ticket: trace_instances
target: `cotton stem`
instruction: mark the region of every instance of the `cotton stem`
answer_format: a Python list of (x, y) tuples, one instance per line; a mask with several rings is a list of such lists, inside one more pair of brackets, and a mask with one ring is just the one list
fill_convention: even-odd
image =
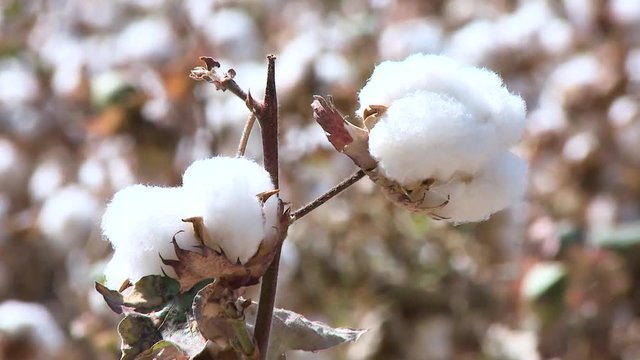
[(240, 141), (236, 157), (240, 157), (244, 156), (249, 138), (250, 135), (256, 120), (256, 117), (254, 113), (251, 113), (246, 122), (243, 131)]
[(344, 180), (328, 191), (324, 194), (320, 196), (301, 208), (295, 211), (291, 215), (290, 220), (290, 224), (301, 218), (343, 191), (345, 190), (365, 176), (365, 172), (363, 170), (359, 170), (352, 175), (348, 178)]
[[(264, 167), (270, 175), (275, 188), (279, 188), (278, 174), (279, 170), (278, 149), (278, 106), (275, 82), (275, 56), (268, 55), (268, 74), (264, 100), (262, 104), (254, 106), (256, 116), (261, 128), (263, 151)], [(255, 328), (254, 337), (260, 353), (261, 359), (265, 359), (268, 352), (269, 339), (276, 293), (281, 244), (286, 235), (288, 223), (282, 221), (277, 228), (277, 247), (275, 255), (271, 264), (262, 278), (262, 283)], [(280, 200), (278, 210), (278, 217), (282, 216), (285, 208)], [(255, 104), (250, 95), (247, 96), (247, 105)]]

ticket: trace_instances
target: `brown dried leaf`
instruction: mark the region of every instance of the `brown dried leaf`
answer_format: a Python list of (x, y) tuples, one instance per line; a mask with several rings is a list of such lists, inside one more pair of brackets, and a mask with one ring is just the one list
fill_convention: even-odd
[(261, 244), (256, 254), (245, 265), (232, 263), (223, 252), (212, 249), (203, 244), (211, 242), (205, 241), (208, 236), (202, 217), (195, 217), (182, 220), (192, 223), (196, 236), (202, 241), (197, 251), (186, 250), (179, 247), (175, 238), (172, 241), (178, 260), (162, 259), (164, 264), (173, 267), (182, 292), (187, 291), (197, 283), (205, 279), (217, 279), (232, 288), (237, 288), (257, 284), (259, 279), (264, 273), (275, 255), (277, 242), (265, 240)]
[(193, 312), (197, 325), (199, 331), (205, 338), (213, 342), (221, 349), (233, 348), (237, 351), (251, 357), (255, 357), (256, 347), (252, 338), (247, 329), (244, 319), (244, 303), (239, 301), (230, 289), (216, 282), (208, 285), (198, 292), (193, 303)]
[(137, 312), (146, 313), (157, 310), (163, 307), (179, 293), (179, 285), (177, 281), (169, 277), (157, 275), (149, 275), (142, 278), (138, 281), (126, 296), (117, 291), (111, 290), (99, 283), (95, 282), (95, 288), (103, 297), (108, 306), (115, 312), (119, 314), (123, 312), (126, 308), (132, 309)]
[(370, 154), (368, 148), (368, 132), (345, 121), (341, 114), (337, 111), (331, 102), (319, 96), (314, 96), (314, 100), (311, 105), (315, 121), (322, 127), (326, 134), (328, 139), (335, 148), (348, 156), (360, 167), (365, 170), (374, 169), (377, 165), (377, 163)]
[(121, 338), (121, 347), (122, 355), (121, 360), (134, 360), (138, 355), (151, 347), (163, 338), (151, 319), (143, 315), (135, 314), (131, 314), (123, 318), (118, 325), (118, 332)]

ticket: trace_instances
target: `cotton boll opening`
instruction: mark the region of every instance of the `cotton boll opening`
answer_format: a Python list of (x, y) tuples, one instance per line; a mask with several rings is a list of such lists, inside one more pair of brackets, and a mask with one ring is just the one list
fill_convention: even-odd
[(201, 215), (208, 230), (213, 243), (207, 246), (222, 248), (229, 259), (234, 262), (238, 260), (242, 263), (246, 263), (256, 252), (262, 240), (268, 237), (276, 222), (277, 199), (273, 196), (263, 206), (256, 195), (274, 189), (269, 174), (260, 166), (252, 161), (242, 158), (233, 158), (217, 157), (209, 159), (196, 161), (186, 170), (183, 176), (183, 188), (189, 192), (191, 197), (200, 199)]
[(504, 86), (499, 76), (489, 70), (464, 66), (446, 57), (433, 55), (415, 54), (400, 62), (387, 61), (378, 65), (359, 95), (360, 107), (359, 114), (370, 105), (384, 105), (389, 106), (394, 102), (417, 91), (431, 92), (454, 99), (463, 105), (468, 113), (474, 116), (477, 123), (492, 123), (503, 147), (508, 147), (516, 143), (523, 133), (526, 107), (523, 100), (518, 96), (510, 93)]
[(188, 197), (182, 188), (171, 188), (149, 187), (142, 185), (134, 185), (117, 192), (108, 206), (102, 220), (102, 228), (104, 236), (110, 241), (115, 251), (114, 256), (105, 270), (109, 287), (128, 278), (134, 282), (144, 275), (162, 274), (162, 269), (169, 273), (171, 267), (163, 266), (160, 256), (166, 259), (176, 259), (175, 251), (171, 241), (175, 235), (178, 244), (181, 248), (190, 249), (198, 244), (193, 231), (191, 224), (183, 222), (182, 219), (199, 215), (197, 205)]
[(485, 220), (492, 214), (505, 208), (519, 199), (524, 195), (526, 188), (528, 167), (524, 160), (510, 152), (504, 152), (492, 161), (481, 171), (466, 179), (459, 177), (455, 177), (450, 181), (441, 186), (434, 186), (431, 191), (442, 196), (449, 196), (449, 203), (435, 212), (438, 216), (447, 218), (450, 222), (459, 223), (481, 221)]
[(433, 178), (446, 181), (456, 172), (476, 173), (492, 156), (501, 151), (502, 143), (495, 125), (489, 122), (478, 121), (464, 104), (449, 96), (423, 91), (419, 91), (411, 95), (394, 101), (382, 118), (370, 132), (369, 145), (371, 154), (379, 161), (379, 165), (388, 177), (405, 185), (422, 179)]
[(45, 201), (40, 211), (38, 219), (38, 225), (43, 233), (52, 243), (55, 247), (61, 251), (68, 251), (74, 247), (78, 246), (85, 242), (97, 221), (100, 212), (102, 208), (97, 198), (87, 190), (77, 185), (71, 185), (59, 190)]

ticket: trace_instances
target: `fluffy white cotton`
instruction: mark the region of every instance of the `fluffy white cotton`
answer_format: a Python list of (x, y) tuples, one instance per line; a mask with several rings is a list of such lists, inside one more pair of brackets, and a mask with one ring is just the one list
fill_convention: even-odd
[(23, 302), (14, 300), (8, 300), (0, 303), (0, 333), (6, 333), (10, 338), (14, 336), (27, 336), (38, 350), (37, 359), (48, 359), (63, 346), (65, 339), (64, 334), (48, 310), (40, 304)]
[(101, 224), (104, 236), (110, 241), (115, 251), (114, 256), (107, 266), (105, 273), (108, 287), (117, 287), (127, 278), (134, 282), (144, 275), (161, 274), (163, 266), (159, 254), (166, 258), (175, 259), (175, 252), (171, 241), (174, 235), (182, 248), (189, 249), (197, 243), (190, 224), (181, 221), (182, 219), (198, 215), (198, 204), (187, 196), (187, 192), (181, 188), (168, 188), (134, 185), (123, 189), (116, 193), (113, 199), (108, 205)]
[(387, 176), (403, 184), (407, 184), (427, 178), (447, 179), (461, 169), (471, 172), (475, 172), (486, 163), (489, 158), (499, 150), (495, 143), (495, 126), (490, 123), (477, 123), (467, 107), (450, 96), (424, 91), (420, 91), (394, 101), (388, 109), (385, 115), (370, 132), (369, 147), (371, 154), (379, 161), (379, 165)]
[(434, 213), (447, 219), (452, 222), (460, 223), (481, 221), (485, 220), (492, 214), (503, 209), (523, 197), (526, 189), (528, 167), (524, 160), (510, 152), (504, 152), (488, 164), (482, 171), (472, 175), (458, 175), (443, 185), (433, 187), (432, 191), (444, 199), (449, 198), (449, 203)]
[(175, 234), (179, 247), (189, 249), (198, 244), (190, 223), (184, 223), (182, 219), (201, 216), (213, 242), (205, 244), (213, 248), (221, 248), (230, 260), (245, 263), (255, 254), (260, 244), (270, 233), (275, 223), (277, 199), (273, 197), (263, 206), (256, 195), (274, 188), (267, 172), (257, 164), (247, 159), (217, 157), (195, 162), (183, 173), (183, 187), (168, 188), (133, 185), (117, 192), (107, 208), (102, 221), (103, 234), (112, 243), (115, 253), (105, 269), (107, 287), (117, 288), (127, 278), (134, 282), (146, 275), (167, 273), (172, 276), (171, 268), (162, 264), (160, 257), (175, 259), (176, 255), (171, 241)]
[(56, 192), (45, 201), (40, 211), (38, 219), (38, 225), (43, 234), (50, 240), (55, 247), (63, 251), (67, 251), (81, 244), (86, 241), (93, 227), (97, 222), (102, 206), (96, 197), (84, 188), (76, 185), (72, 185), (61, 189)]
[(448, 57), (432, 55), (415, 54), (402, 61), (387, 61), (378, 65), (359, 95), (360, 113), (369, 105), (383, 105), (390, 106), (396, 100), (420, 90), (437, 94), (442, 97), (448, 97), (463, 105), (477, 124), (488, 123), (497, 130), (496, 142), (505, 147), (511, 146), (517, 142), (524, 131), (525, 119), (525, 103), (519, 96), (510, 93), (503, 84), (499, 76), (489, 70), (461, 65)]
[[(361, 104), (381, 104), (390, 106), (382, 118), (370, 132), (369, 144), (370, 152), (377, 160), (387, 176), (403, 184), (430, 178), (447, 179), (459, 171), (474, 173), (484, 166), (487, 161), (516, 142), (522, 134), (524, 125), (524, 103), (520, 98), (509, 93), (502, 85), (500, 78), (492, 72), (482, 69), (461, 66), (443, 57), (418, 55), (408, 58), (406, 71), (416, 78), (424, 77), (424, 82), (402, 79), (403, 83), (395, 83), (392, 74), (402, 71), (403, 63), (387, 62), (377, 67), (368, 83), (360, 94)], [(382, 84), (385, 80), (388, 90), (385, 94)]]
[(39, 95), (39, 85), (35, 74), (26, 66), (15, 60), (5, 61), (0, 62), (0, 105), (11, 106), (32, 101)]
[(37, 201), (41, 201), (52, 195), (64, 182), (64, 174), (63, 167), (60, 161), (52, 158), (44, 161), (37, 165), (37, 166), (33, 172), (29, 181), (29, 192), (32, 199)]
[(162, 18), (156, 17), (147, 17), (129, 24), (120, 32), (115, 40), (113, 49), (112, 50), (117, 62), (124, 63), (136, 60), (143, 60), (166, 56), (170, 53), (176, 41), (176, 35), (173, 33), (171, 24)]
[(380, 36), (378, 43), (378, 51), (382, 59), (401, 59), (409, 55), (417, 52), (434, 53), (440, 50), (443, 30), (439, 24), (423, 19), (414, 19), (397, 23), (387, 26)]
[(268, 234), (275, 224), (276, 207), (277, 203), (276, 198), (272, 197), (265, 205), (264, 209), (256, 195), (274, 188), (268, 173), (261, 166), (250, 160), (242, 158), (215, 157), (210, 159), (196, 161), (186, 170), (183, 176), (183, 187), (195, 196), (205, 199), (202, 205), (202, 216), (215, 244), (207, 244), (211, 246), (217, 245), (221, 247), (229, 259), (243, 263), (250, 259), (256, 252), (261, 242)]

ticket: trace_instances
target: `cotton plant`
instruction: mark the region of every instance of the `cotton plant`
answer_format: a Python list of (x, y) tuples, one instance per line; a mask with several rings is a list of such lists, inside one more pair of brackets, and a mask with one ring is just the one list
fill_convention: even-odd
[(318, 97), (313, 105), (315, 118), (323, 127), (335, 148), (348, 155), (381, 189), (384, 194), (395, 203), (412, 211), (425, 213), (436, 219), (459, 223), (484, 221), (492, 214), (505, 208), (522, 197), (526, 186), (527, 163), (509, 150), (521, 138), (525, 125), (525, 103), (520, 97), (508, 91), (499, 76), (487, 69), (465, 66), (443, 56), (415, 54), (402, 61), (387, 61), (378, 65), (359, 95), (362, 127), (347, 122), (327, 100)]
[[(525, 192), (527, 167), (526, 162), (509, 150), (519, 139), (524, 129), (525, 105), (521, 98), (507, 90), (499, 76), (489, 70), (465, 66), (443, 56), (415, 54), (402, 61), (389, 61), (379, 64), (359, 94), (360, 107), (353, 123), (346, 121), (329, 101), (318, 96), (312, 104), (314, 117), (335, 149), (349, 156), (360, 170), (305, 206), (295, 210), (279, 197), (278, 160), (278, 116), (275, 83), (275, 57), (270, 55), (264, 100), (258, 101), (236, 83), (234, 69), (220, 72), (220, 64), (212, 58), (201, 57), (206, 66), (193, 68), (190, 78), (211, 83), (217, 90), (228, 91), (242, 100), (250, 111), (235, 157), (218, 156), (194, 162), (184, 172), (181, 186), (171, 188), (148, 185), (132, 185), (117, 192), (107, 207), (102, 220), (102, 232), (116, 251), (105, 269), (105, 280), (95, 286), (113, 311), (126, 314), (119, 326), (122, 342), (123, 359), (191, 359), (206, 353), (214, 357), (246, 359), (282, 359), (289, 350), (317, 351), (359, 338), (366, 330), (334, 328), (283, 309), (274, 309), (280, 254), (289, 226), (365, 176), (369, 177), (392, 202), (411, 211), (455, 223), (482, 221), (520, 199)], [(249, 136), (256, 120), (262, 130), (263, 166), (244, 156)], [(260, 283), (261, 289), (258, 303), (242, 297), (246, 287)]]

